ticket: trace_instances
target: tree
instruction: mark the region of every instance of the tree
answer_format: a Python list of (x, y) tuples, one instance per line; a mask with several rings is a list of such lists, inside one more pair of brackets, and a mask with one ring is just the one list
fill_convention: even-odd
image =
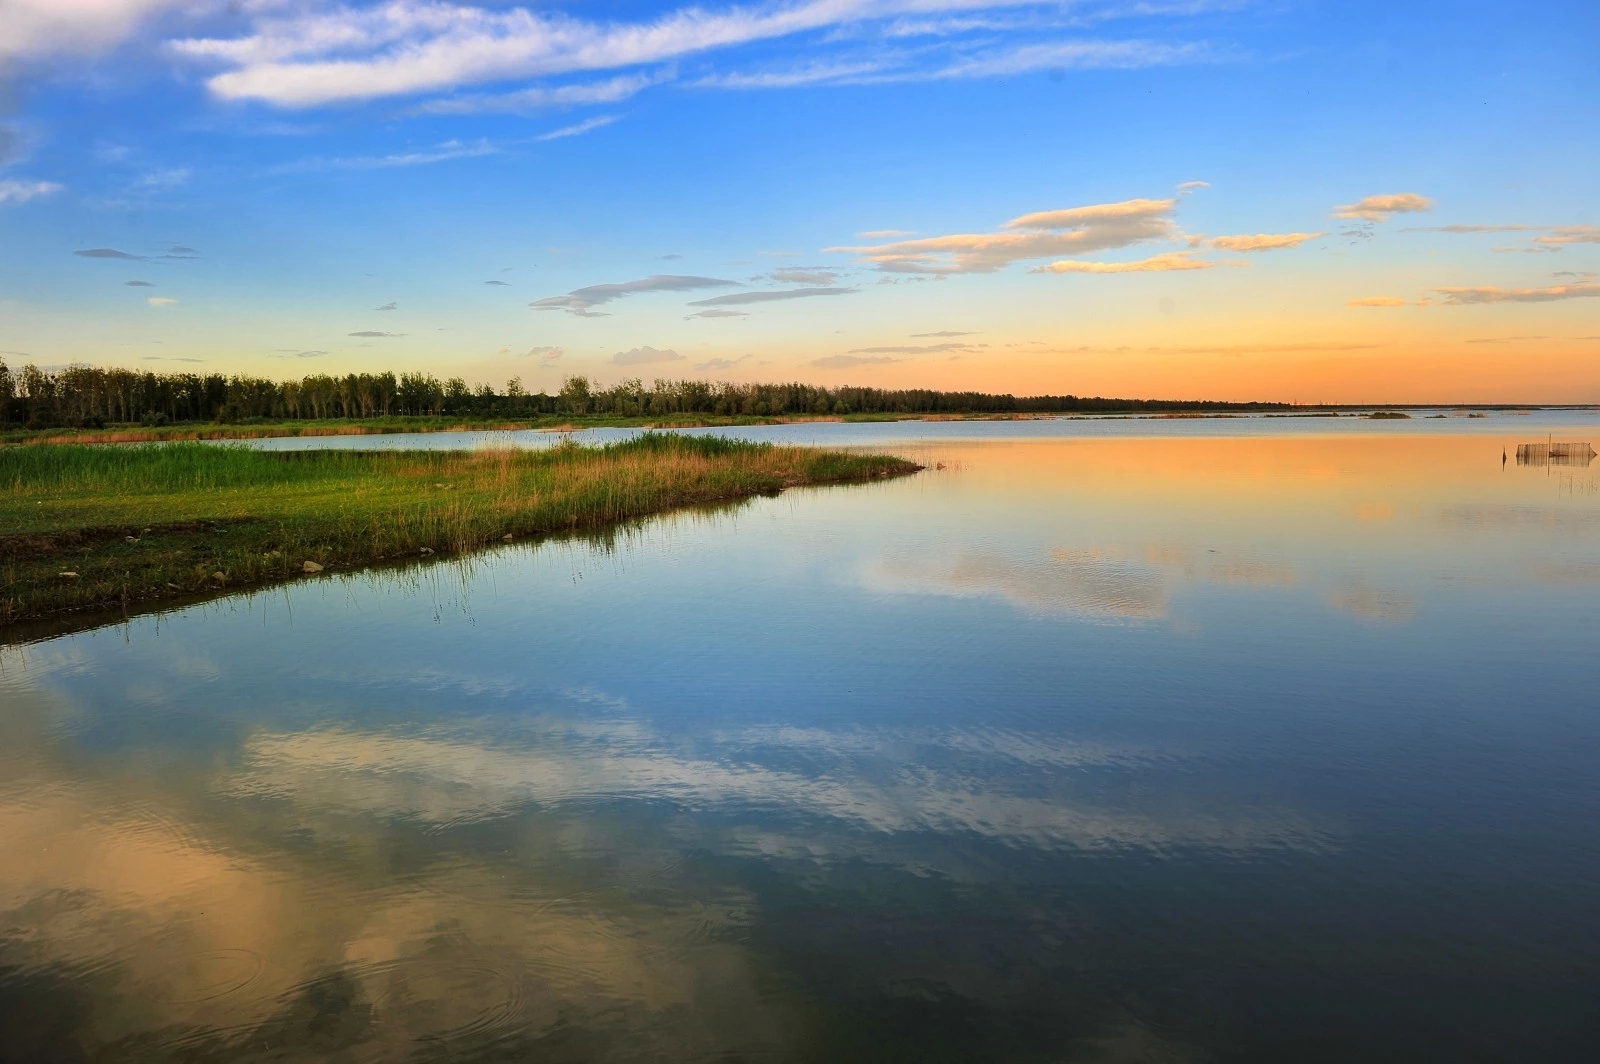
[(591, 393), (589, 380), (583, 376), (569, 377), (564, 381), (558, 398), (562, 412), (573, 414), (587, 414), (590, 410), (593, 400)]

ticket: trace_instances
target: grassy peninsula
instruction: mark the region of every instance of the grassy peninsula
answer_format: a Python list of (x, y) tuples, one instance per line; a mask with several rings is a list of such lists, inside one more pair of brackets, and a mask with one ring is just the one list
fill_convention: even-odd
[(70, 445), (0, 448), (0, 626), (77, 610), (140, 606), (410, 557), (464, 552), (510, 538), (607, 526), (671, 509), (772, 493), (789, 486), (863, 480), (912, 472), (919, 467), (896, 458), (669, 434), (648, 434), (607, 447), (558, 446), (548, 450), (275, 453), (197, 443), (104, 447)]

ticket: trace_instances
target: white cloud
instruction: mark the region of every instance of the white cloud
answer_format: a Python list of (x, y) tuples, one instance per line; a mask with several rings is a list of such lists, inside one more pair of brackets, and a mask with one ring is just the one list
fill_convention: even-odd
[(134, 182), (135, 186), (138, 190), (155, 192), (171, 190), (186, 184), (192, 174), (189, 168), (180, 167), (156, 170), (143, 175)]
[(1007, 76), (1043, 70), (1085, 69), (1131, 69), (1172, 64), (1204, 57), (1205, 49), (1198, 45), (1171, 45), (1148, 41), (1090, 41), (1070, 40), (995, 49), (972, 57), (959, 60), (927, 75), (913, 74), (913, 78), (929, 77), (939, 79)]
[(0, 4), (0, 59), (40, 57), (57, 54), (93, 54), (113, 47), (134, 31), (140, 23), (164, 10), (192, 5), (192, 0), (3, 0)]
[(611, 115), (604, 115), (590, 118), (555, 130), (533, 138), (542, 142), (576, 136), (607, 126), (617, 121), (617, 116)]
[(668, 349), (657, 349), (647, 346), (643, 346), (624, 351), (616, 352), (610, 360), (611, 364), (622, 366), (631, 366), (683, 360), (684, 356), (674, 350)]
[(0, 205), (11, 203), (24, 203), (36, 198), (52, 195), (63, 190), (64, 186), (54, 182), (45, 181), (3, 180), (0, 184)]
[[(1199, 45), (1172, 45), (1148, 41), (1089, 40), (1073, 39), (996, 46), (974, 52), (958, 49), (953, 57), (929, 64), (928, 59), (940, 53), (923, 50), (902, 53), (878, 52), (869, 59), (826, 60), (774, 69), (710, 75), (695, 82), (695, 86), (728, 89), (775, 89), (814, 85), (856, 85), (1013, 76), (1045, 70), (1057, 72), (1069, 69), (1134, 69), (1204, 58), (1207, 50)], [(951, 27), (960, 34), (989, 29), (978, 22), (965, 20)]]
[(164, 297), (150, 297), (147, 301), (150, 306), (158, 308), (174, 305), (179, 301), (174, 298)]
[(884, 70), (884, 63), (875, 61), (859, 62), (820, 62), (778, 69), (709, 75), (693, 83), (698, 87), (744, 90), (755, 89), (776, 89), (835, 83), (843, 83), (859, 81)]
[(857, 254), (883, 272), (926, 274), (989, 273), (1019, 261), (1053, 256), (1083, 254), (1129, 246), (1148, 241), (1173, 238), (1178, 234), (1170, 216), (1177, 200), (1134, 199), (1123, 202), (1030, 213), (1005, 223), (1005, 232), (940, 236), (875, 245), (831, 248), (826, 250)]
[(1600, 298), (1600, 284), (1585, 283), (1526, 289), (1511, 289), (1492, 286), (1470, 287), (1442, 287), (1434, 290), (1445, 297), (1444, 303), (1453, 305), (1479, 304), (1509, 302), (1546, 302), (1579, 298)]
[(1183, 182), (1176, 186), (1177, 190), (1180, 194), (1187, 195), (1199, 190), (1211, 187), (1210, 183), (1201, 180)]
[(1433, 208), (1434, 202), (1427, 197), (1414, 193), (1399, 193), (1374, 195), (1366, 197), (1356, 203), (1336, 207), (1333, 217), (1342, 219), (1363, 220), (1373, 222), (1382, 222), (1399, 213), (1427, 212)]
[[(288, 108), (450, 91), (466, 85), (660, 64), (698, 54), (815, 31), (884, 22), (900, 15), (1033, 6), (1028, 0), (806, 0), (710, 10), (689, 6), (643, 21), (589, 21), (558, 11), (464, 5), (436, 0), (391, 0), (374, 6), (322, 8), (256, 5), (250, 32), (238, 37), (191, 38), (170, 42), (176, 54), (229, 68), (209, 79), (209, 88), (219, 98), (260, 100)], [(1044, 69), (1141, 67), (1202, 57), (1201, 46), (1136, 40), (1073, 40), (1038, 42), (1036, 29), (1028, 43), (966, 54), (944, 64), (884, 72), (882, 55), (863, 60), (829, 59), (769, 73), (710, 75), (700, 83), (730, 88), (776, 87), (844, 80), (890, 80), (1003, 76)], [(543, 105), (542, 88), (518, 104), (515, 93), (505, 99), (511, 108)], [(445, 110), (501, 106), (481, 100), (437, 104)]]
[(1211, 261), (1194, 258), (1190, 252), (1168, 252), (1140, 260), (1125, 262), (1099, 262), (1075, 260), (1064, 260), (1032, 268), (1031, 273), (1081, 273), (1104, 274), (1183, 271), (1213, 268), (1221, 264)]
[(273, 168), (275, 173), (333, 169), (382, 169), (432, 164), (460, 159), (499, 154), (502, 149), (485, 140), (470, 144), (451, 139), (429, 150), (377, 156), (303, 160)]
[(467, 114), (493, 112), (522, 112), (587, 105), (616, 103), (626, 100), (642, 90), (671, 79), (669, 72), (650, 75), (635, 75), (621, 76), (603, 81), (552, 86), (537, 86), (504, 94), (464, 96), (431, 101), (418, 106), (418, 112), (434, 114)]
[(1236, 252), (1254, 252), (1292, 248), (1309, 241), (1327, 235), (1321, 232), (1313, 233), (1296, 233), (1282, 234), (1248, 234), (1214, 237), (1210, 242), (1213, 247)]

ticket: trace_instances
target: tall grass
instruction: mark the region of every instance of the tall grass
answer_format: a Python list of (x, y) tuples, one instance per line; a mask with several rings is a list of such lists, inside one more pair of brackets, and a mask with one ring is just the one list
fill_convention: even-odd
[(331, 569), (426, 553), (460, 553), (509, 537), (607, 526), (682, 506), (740, 498), (801, 484), (862, 479), (912, 471), (916, 466), (897, 459), (678, 434), (648, 434), (599, 448), (565, 443), (546, 450), (269, 452), (193, 443), (109, 447), (75, 446), (0, 450), (0, 621), (86, 605), (143, 601), (219, 587), (250, 585), (291, 576), (309, 561)]

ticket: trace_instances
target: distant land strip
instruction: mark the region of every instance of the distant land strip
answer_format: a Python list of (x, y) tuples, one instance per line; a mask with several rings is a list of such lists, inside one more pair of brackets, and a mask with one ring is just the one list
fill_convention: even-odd
[(501, 390), (425, 373), (316, 374), (285, 381), (242, 375), (144, 372), (83, 366), (46, 371), (30, 365), (14, 371), (0, 358), (0, 443), (75, 442), (127, 442), (464, 430), (555, 429), (608, 426), (673, 427), (751, 424), (824, 419), (862, 421), (913, 418), (1012, 418), (1120, 414), (1164, 415), (1269, 413), (1310, 415), (1360, 411), (1452, 408), (1464, 410), (1578, 409), (1524, 404), (1296, 404), (1288, 402), (1148, 399), (1071, 395), (1035, 395), (779, 383), (742, 383), (659, 379), (647, 386), (638, 378), (601, 388), (582, 375), (567, 378), (557, 393), (527, 392), (515, 378)]
[(248, 423), (252, 421), (367, 420), (397, 416), (526, 419), (557, 417), (780, 417), (942, 414), (1029, 414), (1194, 411), (1258, 411), (1294, 409), (1288, 403), (1139, 399), (1051, 395), (1020, 397), (1008, 394), (846, 386), (828, 387), (801, 383), (715, 383), (698, 380), (657, 380), (648, 386), (636, 378), (602, 389), (583, 376), (568, 377), (557, 394), (527, 393), (516, 379), (499, 391), (484, 383), (472, 388), (461, 378), (440, 379), (429, 373), (318, 374), (285, 381), (242, 375), (143, 372), (76, 365), (48, 373), (31, 365), (14, 372), (0, 359), (0, 419), (12, 428), (101, 427), (108, 425), (162, 425), (183, 422)]

